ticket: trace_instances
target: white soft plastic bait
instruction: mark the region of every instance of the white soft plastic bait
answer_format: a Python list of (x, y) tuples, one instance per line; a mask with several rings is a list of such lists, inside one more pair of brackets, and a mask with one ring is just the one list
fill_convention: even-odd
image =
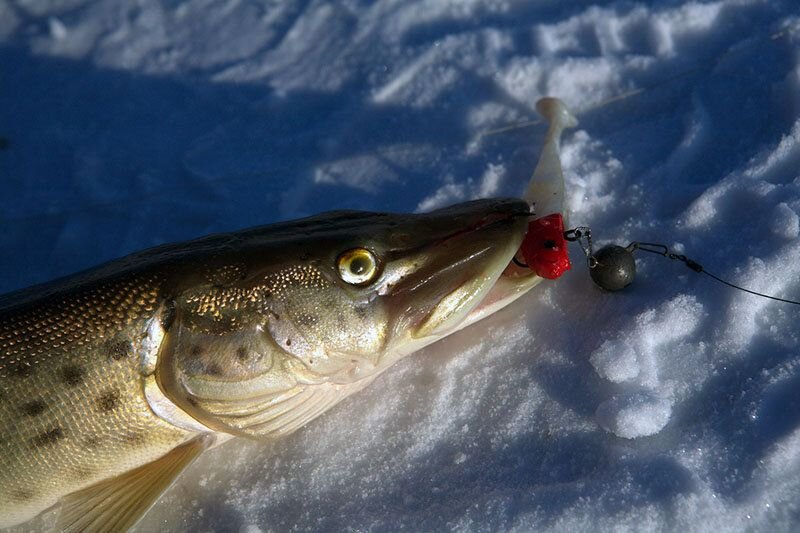
[(563, 173), (560, 158), (560, 138), (564, 129), (576, 126), (578, 122), (560, 99), (548, 97), (540, 99), (536, 105), (537, 111), (549, 122), (549, 126), (540, 158), (523, 198), (530, 204), (535, 217), (529, 224), (528, 232), (521, 246), (520, 251), (529, 267), (541, 277), (549, 279), (555, 279), (561, 276), (570, 266), (564, 234), (568, 219), (565, 206), (565, 189)]

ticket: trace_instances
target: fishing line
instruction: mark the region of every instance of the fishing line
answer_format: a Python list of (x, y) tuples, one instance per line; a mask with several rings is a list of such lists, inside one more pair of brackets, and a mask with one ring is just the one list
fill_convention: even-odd
[(704, 274), (714, 280), (734, 289), (757, 296), (789, 304), (800, 305), (800, 301), (796, 301), (754, 291), (727, 281), (708, 271), (698, 262), (684, 255), (673, 252), (665, 244), (635, 241), (624, 247), (617, 245), (609, 245), (600, 249), (595, 253), (592, 247), (591, 232), (590, 228), (583, 226), (569, 230), (564, 233), (565, 240), (578, 243), (587, 259), (591, 277), (596, 284), (605, 290), (618, 291), (628, 286), (634, 279), (636, 271), (634, 255), (634, 251), (641, 251), (650, 253), (683, 263), (691, 270), (697, 273)]

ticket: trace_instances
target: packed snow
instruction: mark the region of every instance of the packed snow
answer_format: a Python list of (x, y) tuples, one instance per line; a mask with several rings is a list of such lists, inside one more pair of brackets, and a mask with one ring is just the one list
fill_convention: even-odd
[[(794, 1), (547, 2), (528, 0), (296, 0), (253, 2), (238, 0), (0, 0), (0, 247), (0, 291), (5, 292), (58, 277), (153, 245), (341, 208), (398, 211), (427, 210), (472, 198), (521, 195), (535, 165), (545, 132), (533, 104), (544, 95), (561, 97), (581, 121), (563, 137), (562, 151), (571, 224), (592, 226), (596, 245), (658, 242), (701, 263), (709, 272), (749, 289), (800, 300), (800, 20)], [(637, 281), (621, 293), (606, 293), (593, 286), (579, 248), (574, 247), (572, 270), (559, 280), (542, 284), (509, 308), (401, 362), (360, 393), (286, 439), (269, 443), (232, 441), (205, 454), (169, 491), (138, 526), (138, 530), (301, 531), (555, 530), (790, 531), (800, 529), (800, 308), (731, 289), (665, 258), (638, 252)], [(53, 512), (27, 526), (53, 524)]]

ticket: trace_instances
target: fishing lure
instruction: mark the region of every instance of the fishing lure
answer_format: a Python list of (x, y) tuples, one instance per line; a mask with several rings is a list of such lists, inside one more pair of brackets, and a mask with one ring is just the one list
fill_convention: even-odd
[(537, 110), (549, 124), (540, 158), (525, 192), (522, 198), (530, 203), (534, 215), (528, 226), (527, 232), (519, 250), (525, 262), (515, 261), (518, 266), (529, 268), (540, 277), (552, 280), (557, 279), (571, 268), (568, 251), (565, 229), (567, 215), (565, 205), (565, 188), (560, 156), (560, 138), (565, 129), (577, 126), (577, 120), (569, 111), (563, 102), (557, 98), (547, 97), (539, 100), (536, 105)]
[(592, 245), (592, 233), (590, 227), (582, 226), (567, 230), (567, 213), (564, 202), (564, 184), (563, 171), (560, 160), (560, 140), (563, 130), (577, 126), (578, 122), (560, 99), (548, 97), (539, 100), (536, 105), (537, 110), (549, 123), (542, 154), (523, 198), (530, 203), (534, 216), (528, 226), (528, 230), (519, 250), (524, 262), (515, 257), (514, 261), (517, 266), (530, 269), (543, 279), (557, 279), (571, 268), (568, 250), (568, 242), (578, 242), (586, 258), (591, 279), (599, 287), (607, 291), (619, 291), (629, 286), (635, 280), (636, 268), (634, 252), (641, 251), (657, 255), (684, 263), (690, 270), (707, 276), (731, 288), (773, 300), (796, 305), (800, 302), (754, 291), (731, 283), (709, 272), (698, 262), (682, 254), (674, 253), (664, 244), (633, 241), (625, 247), (613, 244), (608, 245), (595, 252)]

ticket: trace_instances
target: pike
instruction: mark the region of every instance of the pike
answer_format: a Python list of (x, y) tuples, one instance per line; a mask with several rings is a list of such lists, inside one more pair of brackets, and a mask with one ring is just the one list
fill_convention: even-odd
[(344, 211), (151, 249), (74, 276), (8, 295), (0, 303), (0, 528), (20, 524), (59, 503), (58, 530), (108, 531), (130, 529), (187, 466), (208, 448), (235, 436), (269, 440), (291, 433), (368, 384), (396, 361), (508, 305), (542, 280), (538, 275), (510, 263), (525, 237), (531, 215), (531, 194), (562, 211), (563, 179), (558, 154), (558, 136), (572, 118), (559, 102), (547, 100), (543, 108), (552, 124), (527, 199), (478, 200), (425, 214), (407, 215)]

